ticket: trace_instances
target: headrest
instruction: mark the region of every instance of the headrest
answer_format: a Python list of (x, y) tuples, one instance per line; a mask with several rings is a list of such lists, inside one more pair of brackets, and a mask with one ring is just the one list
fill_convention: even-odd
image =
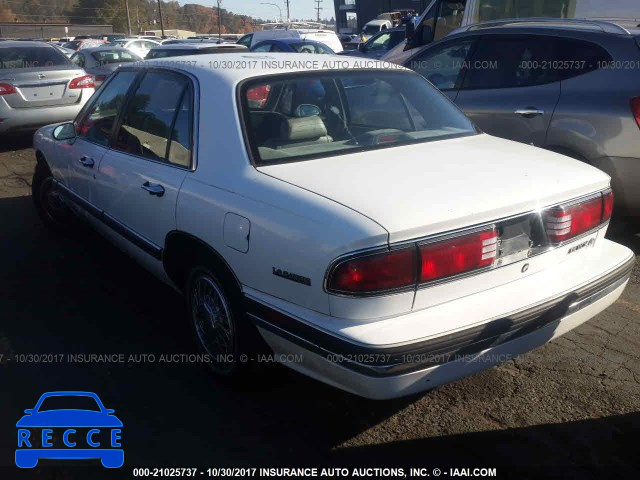
[(288, 141), (299, 141), (316, 140), (327, 135), (327, 129), (322, 119), (318, 116), (311, 116), (309, 117), (293, 118), (289, 119), (282, 125), (281, 134), (282, 139)]

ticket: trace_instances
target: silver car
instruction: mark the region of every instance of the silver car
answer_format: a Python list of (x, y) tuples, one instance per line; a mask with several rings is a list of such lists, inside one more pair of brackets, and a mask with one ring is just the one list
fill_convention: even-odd
[(32, 131), (44, 125), (72, 120), (95, 91), (93, 77), (74, 64), (56, 48), (43, 42), (13, 41), (2, 41), (0, 45), (0, 134), (15, 133)]
[(578, 20), (534, 20), (520, 19), (472, 25), (427, 46), (410, 58), (404, 65), (423, 75), (444, 93), (486, 133), (552, 150), (588, 163), (611, 175), (617, 205), (633, 215), (640, 213), (640, 29), (627, 29), (610, 22)]
[(96, 88), (99, 88), (106, 79), (119, 67), (124, 64), (144, 60), (139, 56), (130, 50), (120, 47), (112, 47), (104, 46), (102, 47), (86, 48), (77, 52), (71, 57), (71, 61), (79, 67), (84, 69), (87, 73), (93, 76)]

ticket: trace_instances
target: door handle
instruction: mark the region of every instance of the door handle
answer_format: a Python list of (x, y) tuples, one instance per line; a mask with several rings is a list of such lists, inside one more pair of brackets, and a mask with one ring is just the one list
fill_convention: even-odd
[(524, 109), (516, 110), (515, 113), (523, 117), (528, 118), (532, 118), (536, 116), (540, 116), (545, 114), (545, 111), (533, 107), (529, 107)]
[(151, 195), (161, 197), (164, 195), (165, 191), (164, 187), (162, 185), (156, 184), (151, 184), (147, 181), (142, 185), (142, 189), (147, 191)]
[(95, 163), (93, 159), (89, 157), (84, 156), (80, 158), (80, 162), (82, 165), (86, 167), (93, 168), (93, 167)]

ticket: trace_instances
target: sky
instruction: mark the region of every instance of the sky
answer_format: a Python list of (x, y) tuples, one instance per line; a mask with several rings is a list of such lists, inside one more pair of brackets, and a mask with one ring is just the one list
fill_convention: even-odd
[[(261, 5), (261, 3), (273, 3), (279, 5), (282, 11), (283, 18), (286, 17), (286, 2), (283, 0), (222, 0), (222, 7), (237, 14), (243, 14), (265, 19), (273, 19), (279, 16), (277, 7), (269, 5)], [(292, 18), (316, 19), (316, 2), (313, 0), (289, 0), (291, 17)], [(321, 18), (331, 18), (335, 16), (333, 0), (323, 0), (321, 14)], [(194, 3), (210, 6), (217, 5), (216, 0), (180, 0), (179, 4)]]

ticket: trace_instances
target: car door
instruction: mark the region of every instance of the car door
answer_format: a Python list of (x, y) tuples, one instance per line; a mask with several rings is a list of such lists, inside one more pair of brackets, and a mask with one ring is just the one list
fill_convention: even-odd
[(455, 101), (464, 76), (464, 72), (476, 41), (473, 37), (466, 37), (437, 44), (427, 47), (406, 62), (405, 66), (415, 71), (423, 76), (444, 93), (453, 101)]
[(105, 85), (87, 105), (79, 115), (76, 124), (77, 137), (74, 142), (61, 144), (61, 148), (67, 151), (63, 154), (68, 158), (68, 170), (67, 187), (83, 199), (90, 203), (94, 203), (93, 192), (95, 175), (99, 168), (100, 162), (109, 147), (111, 133), (120, 108), (123, 103), (130, 88), (136, 77), (137, 73), (133, 71), (120, 71)]
[(557, 71), (552, 68), (556, 55), (556, 43), (547, 37), (535, 35), (483, 35), (479, 40), (463, 82), (456, 98), (456, 104), (484, 131), (489, 134), (529, 144), (540, 146), (545, 145), (546, 135), (561, 92)]
[(191, 79), (183, 74), (160, 70), (151, 70), (146, 72), (135, 87), (116, 127), (112, 147), (104, 156), (97, 174), (96, 203), (104, 212), (105, 222), (124, 238), (148, 254), (159, 259), (167, 233), (176, 228), (175, 211), (178, 193), (183, 180), (193, 166), (192, 162), (194, 122), (194, 89)]

